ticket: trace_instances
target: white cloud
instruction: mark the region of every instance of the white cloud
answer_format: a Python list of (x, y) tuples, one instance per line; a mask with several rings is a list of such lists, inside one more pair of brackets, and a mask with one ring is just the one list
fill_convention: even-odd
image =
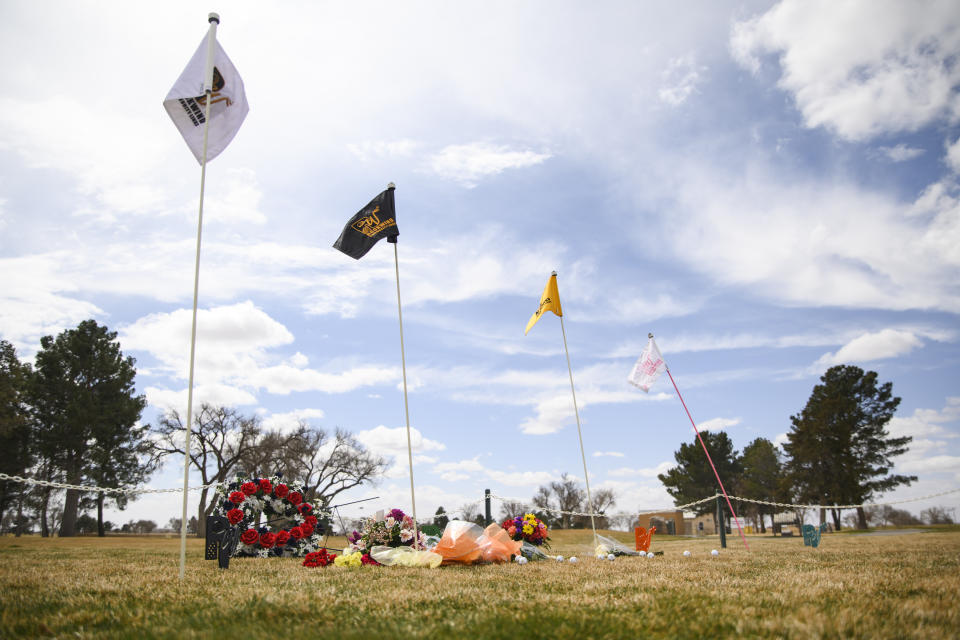
[(960, 136), (959, 138), (952, 143), (947, 140), (946, 149), (946, 159), (948, 165), (955, 174), (960, 174)]
[(904, 162), (920, 156), (924, 154), (926, 150), (919, 148), (911, 147), (902, 143), (892, 147), (880, 147), (879, 151), (890, 160), (894, 162)]
[(507, 145), (496, 145), (480, 142), (447, 146), (434, 155), (429, 163), (432, 171), (441, 177), (457, 181), (468, 187), (474, 187), (483, 178), (498, 174), (508, 169), (523, 168), (540, 164), (551, 157), (551, 153), (540, 153), (529, 150), (516, 150)]
[(663, 84), (657, 93), (660, 100), (672, 106), (678, 106), (684, 103), (696, 90), (697, 85), (703, 81), (702, 74), (707, 71), (707, 67), (698, 65), (695, 54), (691, 53), (673, 59), (668, 62), (666, 69), (662, 72)]
[(867, 362), (875, 360), (893, 358), (907, 354), (914, 350), (923, 346), (923, 342), (914, 334), (910, 332), (891, 329), (885, 329), (878, 332), (862, 334), (841, 347), (837, 352), (827, 353), (820, 357), (814, 366), (816, 370), (839, 364), (859, 362)]
[(396, 157), (410, 157), (418, 148), (421, 143), (408, 139), (394, 140), (368, 141), (347, 144), (348, 150), (360, 160), (366, 162), (377, 159)]
[(888, 430), (891, 436), (896, 437), (911, 436), (916, 440), (920, 438), (955, 438), (957, 434), (944, 428), (943, 424), (960, 423), (960, 397), (949, 397), (944, 408), (937, 410), (916, 408), (911, 416), (904, 417), (896, 416), (892, 418), (888, 426)]
[(913, 131), (943, 116), (956, 118), (960, 113), (955, 87), (960, 83), (960, 66), (950, 62), (960, 48), (960, 14), (951, 0), (934, 1), (924, 4), (922, 11), (896, 0), (866, 0), (838, 3), (827, 0), (783, 0), (764, 14), (734, 25), (731, 36), (731, 48), (735, 59), (751, 71), (759, 72), (763, 54), (777, 54), (782, 74), (778, 86), (792, 94), (808, 128), (824, 126), (847, 140), (863, 140), (889, 132)]
[[(389, 428), (382, 424), (372, 429), (356, 432), (355, 437), (369, 449), (383, 455), (403, 457), (407, 456), (407, 432), (406, 427)], [(441, 442), (424, 437), (419, 430), (410, 426), (410, 449), (415, 452), (438, 451), (445, 450), (446, 446)]]
[(280, 413), (270, 413), (263, 416), (261, 424), (264, 430), (277, 431), (284, 434), (293, 432), (297, 429), (302, 421), (309, 422), (312, 420), (319, 420), (325, 416), (325, 412), (321, 409), (309, 408)]
[(673, 184), (677, 206), (663, 218), (663, 232), (679, 259), (724, 285), (745, 289), (788, 305), (897, 309), (935, 309), (955, 312), (960, 310), (960, 292), (955, 288), (960, 261), (960, 202), (944, 188), (920, 196), (916, 203), (899, 203), (890, 194), (841, 183), (825, 184), (793, 176), (790, 182), (762, 167), (753, 167), (742, 176), (720, 175), (715, 168), (686, 166), (667, 184)]
[(675, 466), (675, 462), (663, 461), (655, 467), (649, 468), (637, 468), (623, 467), (609, 471), (608, 475), (614, 477), (628, 477), (651, 478), (655, 478), (659, 475), (665, 473)]
[(596, 451), (592, 454), (594, 458), (595, 457), (605, 457), (603, 456), (612, 457), (626, 457), (622, 452), (614, 451)]
[(742, 418), (724, 418), (718, 417), (700, 423), (696, 426), (702, 431), (718, 431), (740, 424)]
[(530, 487), (546, 483), (558, 479), (559, 473), (543, 471), (527, 471), (519, 472), (490, 469), (481, 463), (478, 456), (470, 459), (466, 459), (455, 462), (445, 462), (436, 464), (432, 469), (444, 479), (450, 481), (485, 478), (502, 485), (521, 487)]

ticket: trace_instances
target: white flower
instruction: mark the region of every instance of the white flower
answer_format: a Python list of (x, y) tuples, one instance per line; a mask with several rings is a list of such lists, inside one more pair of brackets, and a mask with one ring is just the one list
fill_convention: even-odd
[(388, 516), (385, 521), (386, 527), (391, 530), (396, 523), (396, 520), (392, 517)]
[(407, 542), (413, 539), (414, 532), (409, 529), (401, 529), (400, 538), (402, 542)]
[(266, 558), (269, 557), (270, 553), (270, 549), (261, 549), (257, 551), (258, 556), (262, 558)]

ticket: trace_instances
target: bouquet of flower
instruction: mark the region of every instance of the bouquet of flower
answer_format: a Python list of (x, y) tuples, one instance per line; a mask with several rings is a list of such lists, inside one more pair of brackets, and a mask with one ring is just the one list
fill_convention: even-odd
[(536, 546), (542, 546), (548, 550), (550, 546), (549, 543), (548, 530), (547, 525), (531, 513), (527, 513), (522, 516), (518, 516), (514, 518), (505, 520), (501, 525), (513, 540), (526, 542)]
[(338, 554), (328, 554), (327, 549), (322, 547), (319, 552), (311, 552), (306, 554), (303, 564), (303, 566), (310, 567), (324, 567), (335, 562)]
[(348, 548), (350, 552), (362, 552), (364, 564), (379, 564), (369, 556), (369, 551), (375, 546), (397, 547), (404, 546), (409, 546), (417, 550), (425, 550), (426, 535), (420, 530), (418, 540), (414, 541), (414, 523), (412, 518), (399, 509), (392, 509), (382, 520), (374, 517), (363, 520), (360, 531), (355, 530), (347, 538), (350, 543)]
[[(279, 474), (270, 478), (237, 476), (232, 483), (219, 485), (214, 498), (216, 505), (212, 514), (226, 517), (232, 525), (240, 527), (240, 537), (234, 556), (283, 556), (302, 557), (320, 548), (322, 529), (311, 505), (303, 500), (304, 491), (300, 483), (284, 483)], [(264, 526), (259, 524), (260, 513), (268, 517)], [(270, 527), (270, 523), (282, 523), (286, 526)]]

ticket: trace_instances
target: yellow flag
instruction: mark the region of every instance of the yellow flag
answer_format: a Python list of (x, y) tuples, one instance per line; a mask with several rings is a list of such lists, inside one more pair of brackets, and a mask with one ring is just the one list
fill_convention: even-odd
[(562, 310), (558, 292), (557, 279), (557, 275), (554, 271), (548, 281), (541, 297), (539, 306), (537, 310), (531, 317), (526, 326), (525, 336), (529, 331), (546, 311), (551, 311), (558, 316), (562, 316)]

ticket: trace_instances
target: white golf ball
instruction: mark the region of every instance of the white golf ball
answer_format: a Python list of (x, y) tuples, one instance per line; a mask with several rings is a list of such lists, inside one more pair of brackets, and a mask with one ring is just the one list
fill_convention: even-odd
[(689, 557), (691, 556), (691, 552), (688, 550), (684, 550), (682, 555), (685, 557)]
[(647, 554), (647, 558), (649, 559), (653, 559), (655, 556), (653, 552), (648, 552)]
[(715, 550), (711, 550), (711, 555), (715, 557), (719, 556), (719, 554), (718, 550), (714, 549)]
[(527, 563), (528, 559), (527, 558), (522, 556), (517, 556), (516, 561), (517, 563), (522, 565)]
[(578, 561), (577, 557), (571, 557), (570, 559), (569, 557), (569, 562), (573, 564), (577, 563)]
[(558, 562), (562, 562), (564, 561), (564, 557), (561, 555), (557, 555), (556, 557), (556, 561)]
[(615, 560), (615, 555), (611, 553), (606, 556), (607, 560), (611, 561)]

